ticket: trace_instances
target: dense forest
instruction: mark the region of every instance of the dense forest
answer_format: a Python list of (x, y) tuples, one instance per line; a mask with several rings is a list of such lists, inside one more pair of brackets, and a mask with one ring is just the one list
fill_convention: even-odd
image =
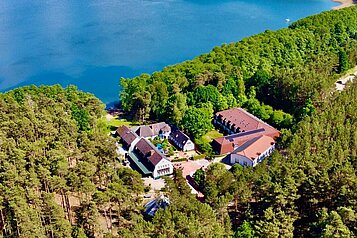
[[(214, 112), (237, 106), (242, 106), (255, 115), (278, 128), (290, 128), (294, 122), (299, 120), (311, 112), (311, 104), (324, 98), (329, 94), (335, 80), (351, 66), (356, 64), (357, 58), (357, 8), (353, 7), (342, 10), (326, 12), (306, 18), (291, 24), (288, 28), (275, 31), (269, 31), (244, 39), (240, 42), (228, 44), (213, 49), (210, 53), (202, 55), (192, 60), (168, 67), (151, 75), (145, 74), (132, 79), (121, 79), (122, 91), (120, 97), (123, 109), (130, 113), (138, 120), (143, 121), (147, 119), (168, 120), (182, 128), (193, 137), (197, 139), (211, 128), (210, 114)], [(192, 113), (197, 119), (192, 121)]]
[[(25, 238), (52, 237), (73, 237), (77, 238), (104, 237), (169, 237), (177, 234), (193, 237), (208, 237), (223, 236), (227, 233), (210, 206), (201, 203), (192, 196), (184, 178), (178, 173), (173, 181), (168, 179), (166, 189), (173, 205), (170, 209), (161, 212), (150, 222), (144, 220), (142, 198), (145, 188), (140, 174), (133, 170), (122, 166), (117, 160), (115, 142), (107, 133), (107, 126), (101, 119), (104, 112), (104, 105), (91, 94), (78, 91), (73, 85), (66, 88), (56, 86), (27, 87), (19, 88), (0, 95), (0, 226), (1, 230), (0, 237), (21, 237)], [(210, 223), (210, 228), (204, 225)], [(226, 220), (228, 227), (230, 220)]]
[[(43, 87), (32, 86), (16, 89), (0, 96), (0, 217), (1, 237), (93, 237), (104, 232), (102, 228), (110, 228), (126, 220), (121, 218), (124, 214), (136, 209), (140, 200), (138, 196), (144, 189), (140, 175), (133, 170), (117, 167), (114, 141), (104, 132), (105, 126), (100, 120), (104, 111), (104, 105), (91, 94), (81, 92), (72, 86), (64, 89), (59, 86)], [(105, 226), (99, 224), (101, 216), (109, 224)]]
[(103, 120), (104, 105), (91, 94), (82, 92), (71, 86), (64, 88), (58, 86), (22, 87), (0, 95), (0, 237), (73, 237), (77, 238), (106, 237), (148, 237), (293, 237), (355, 237), (357, 233), (357, 85), (353, 84), (341, 93), (333, 92), (333, 84), (337, 77), (357, 63), (357, 6), (343, 10), (327, 12), (298, 21), (288, 28), (274, 32), (268, 31), (232, 44), (217, 47), (211, 52), (184, 63), (169, 67), (152, 75), (142, 75), (133, 79), (122, 79), (123, 91), (121, 95), (122, 107), (142, 122), (148, 119), (164, 120), (168, 119), (186, 130), (191, 136), (198, 138), (211, 128), (211, 119), (213, 112), (235, 106), (243, 106), (256, 115), (280, 128), (288, 128), (279, 145), (280, 151), (253, 169), (235, 165), (228, 172), (220, 162), (210, 165), (206, 171), (198, 170), (193, 177), (205, 196), (205, 202), (200, 202), (192, 195), (180, 170), (176, 170), (172, 178), (166, 178), (165, 192), (170, 199), (170, 206), (157, 212), (152, 219), (143, 214), (142, 198), (146, 189), (139, 173), (121, 165), (116, 157), (114, 140), (107, 133), (107, 126)]
[(254, 237), (247, 234), (254, 234), (260, 237), (354, 237), (357, 233), (357, 202), (357, 159), (356, 155), (357, 149), (357, 112), (357, 87), (355, 83), (349, 90), (333, 98), (332, 102), (327, 101), (322, 103), (321, 107), (313, 116), (304, 118), (298, 125), (295, 133), (288, 141), (287, 154), (275, 153), (270, 160), (264, 163), (254, 170), (237, 166), (233, 166), (230, 172), (222, 173), (221, 164), (215, 164), (206, 171), (202, 181), (207, 201), (213, 208), (226, 197), (233, 202), (231, 206), (231, 216), (241, 224), (237, 230), (236, 237)]

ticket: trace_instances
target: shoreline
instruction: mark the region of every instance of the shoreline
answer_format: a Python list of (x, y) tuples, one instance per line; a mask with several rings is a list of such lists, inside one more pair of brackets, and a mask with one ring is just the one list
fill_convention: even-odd
[(334, 0), (332, 1), (337, 2), (341, 4), (332, 8), (332, 9), (336, 10), (348, 7), (353, 6), (357, 4), (357, 0)]

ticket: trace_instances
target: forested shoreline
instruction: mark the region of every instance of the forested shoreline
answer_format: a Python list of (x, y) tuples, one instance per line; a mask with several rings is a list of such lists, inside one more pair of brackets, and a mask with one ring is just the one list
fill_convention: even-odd
[(211, 129), (211, 117), (215, 111), (237, 106), (244, 107), (257, 116), (279, 128), (287, 128), (279, 145), (280, 150), (253, 169), (235, 165), (228, 172), (222, 163), (214, 163), (205, 171), (199, 169), (194, 178), (205, 197), (205, 202), (200, 202), (192, 195), (181, 170), (176, 170), (172, 178), (165, 178), (166, 186), (163, 192), (170, 198), (170, 206), (157, 212), (152, 219), (144, 215), (142, 203), (145, 187), (139, 173), (122, 166), (117, 159), (115, 141), (107, 132), (107, 125), (103, 122), (104, 104), (91, 94), (82, 92), (73, 86), (63, 88), (59, 86), (22, 87), (0, 95), (0, 217), (1, 237), (74, 237), (78, 238), (103, 237), (148, 237), (312, 237), (355, 237), (357, 233), (357, 129), (357, 86), (355, 82), (342, 92), (334, 92), (334, 81), (357, 63), (357, 6), (336, 11), (326, 12), (300, 20), (286, 29), (265, 32), (238, 42), (214, 48), (212, 52), (175, 66), (170, 66), (152, 75), (142, 75), (133, 79), (122, 79), (123, 91), (121, 95), (123, 109), (135, 119), (143, 123), (147, 120), (167, 120), (178, 125), (196, 139)]
[[(162, 120), (167, 120), (185, 129), (193, 138), (198, 138), (210, 129), (210, 120), (207, 116), (207, 111), (213, 110), (214, 112), (237, 106), (242, 106), (258, 117), (279, 128), (290, 128), (292, 124), (307, 115), (312, 102), (322, 100), (330, 93), (337, 78), (351, 66), (356, 64), (357, 56), (357, 8), (353, 7), (341, 10), (326, 12), (300, 20), (291, 24), (288, 28), (275, 31), (269, 31), (250, 37), (246, 38), (239, 42), (216, 47), (209, 54), (204, 54), (192, 60), (168, 67), (151, 75), (145, 74), (132, 79), (121, 79), (122, 91), (120, 97), (123, 109), (133, 115), (135, 119), (143, 122), (147, 119)], [(202, 119), (196, 123), (188, 120), (193, 113)], [(201, 131), (196, 127), (203, 127)]]

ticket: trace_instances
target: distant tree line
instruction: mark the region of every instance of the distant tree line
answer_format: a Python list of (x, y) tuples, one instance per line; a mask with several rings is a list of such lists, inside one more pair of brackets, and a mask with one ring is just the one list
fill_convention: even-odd
[[(138, 120), (143, 122), (147, 119), (168, 120), (183, 128), (194, 138), (198, 138), (210, 129), (210, 118), (207, 117), (205, 109), (214, 112), (238, 106), (244, 107), (253, 114), (279, 128), (289, 128), (294, 122), (294, 117), (297, 121), (305, 116), (304, 109), (308, 101), (313, 102), (318, 101), (329, 95), (335, 81), (339, 74), (343, 73), (357, 62), (357, 7), (337, 11), (325, 12), (315, 16), (311, 16), (291, 24), (289, 28), (276, 31), (269, 31), (244, 39), (237, 43), (233, 43), (214, 48), (210, 53), (202, 55), (192, 60), (168, 67), (151, 75), (144, 74), (132, 79), (121, 79), (122, 90), (120, 97), (123, 109), (130, 113)], [(195, 114), (200, 119), (190, 122), (192, 118), (191, 114)]]

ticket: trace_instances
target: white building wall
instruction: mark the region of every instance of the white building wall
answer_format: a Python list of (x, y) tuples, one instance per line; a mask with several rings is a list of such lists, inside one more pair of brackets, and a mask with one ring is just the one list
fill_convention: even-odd
[(163, 133), (162, 134), (163, 138), (168, 139), (170, 138), (170, 133), (172, 132), (165, 132)]
[(275, 143), (260, 155), (253, 160), (253, 161), (246, 157), (241, 155), (233, 154), (230, 155), (230, 160), (231, 164), (235, 164), (238, 163), (243, 166), (250, 166), (255, 167), (255, 166), (273, 153), (275, 149)]
[[(156, 178), (163, 176), (172, 174), (173, 172), (173, 167), (172, 163), (168, 160), (166, 159), (162, 159), (155, 167), (155, 168), (153, 172), (153, 177)], [(168, 172), (162, 173), (163, 172), (159, 171), (164, 169), (168, 169)]]
[(183, 151), (191, 151), (195, 149), (195, 147), (194, 143), (190, 140), (188, 140), (184, 146), (183, 149)]
[(231, 154), (230, 157), (230, 161), (232, 165), (235, 164), (239, 163), (240, 165), (245, 166), (249, 166), (253, 167), (253, 161), (244, 156), (243, 156), (236, 154)]

